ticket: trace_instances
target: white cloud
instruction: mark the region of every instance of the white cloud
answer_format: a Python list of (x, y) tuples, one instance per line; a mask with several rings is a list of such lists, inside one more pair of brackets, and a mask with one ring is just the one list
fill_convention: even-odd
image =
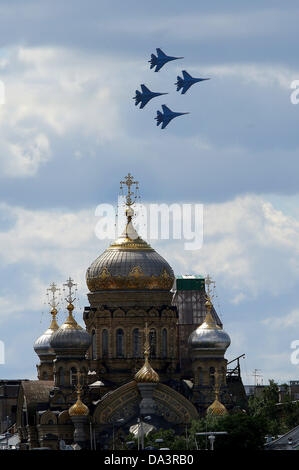
[(201, 274), (211, 273), (213, 277), (230, 291), (232, 303), (240, 303), (250, 298), (255, 298), (262, 293), (269, 293), (275, 295), (287, 292), (295, 286), (298, 281), (299, 273), (299, 220), (276, 209), (271, 204), (260, 197), (247, 195), (226, 203), (205, 205), (204, 228), (204, 240), (203, 247), (196, 252), (182, 251), (183, 243), (171, 244), (172, 248), (164, 246), (164, 254), (175, 267), (177, 273), (190, 272)]
[(299, 77), (299, 70), (289, 68), (285, 66), (273, 63), (269, 65), (254, 63), (242, 63), (238, 64), (234, 63), (229, 64), (219, 64), (204, 66), (199, 69), (194, 67), (190, 67), (191, 71), (202, 73), (221, 78), (226, 77), (231, 77), (245, 84), (254, 84), (263, 87), (279, 87), (286, 90), (290, 90), (290, 85), (293, 80)]
[(30, 137), (20, 144), (12, 143), (7, 144), (9, 160), (6, 158), (4, 162), (4, 167), (8, 176), (31, 176), (36, 174), (40, 165), (48, 160), (50, 156), (50, 147), (48, 137), (44, 134), (40, 133)]
[[(186, 273), (209, 273), (227, 290), (233, 304), (240, 304), (267, 292), (274, 296), (292, 289), (298, 281), (299, 267), (299, 221), (273, 208), (271, 204), (260, 197), (247, 195), (226, 203), (206, 205), (205, 209), (204, 230), (204, 245), (199, 251), (193, 252), (183, 250), (184, 241), (152, 242), (152, 246), (164, 256), (174, 268), (177, 274)], [(82, 210), (76, 212), (56, 210), (29, 210), (19, 207), (1, 205), (1, 213), (14, 221), (9, 228), (0, 232), (0, 246), (5, 247), (0, 254), (2, 269), (11, 266), (31, 266), (41, 270), (53, 269), (62, 282), (70, 274), (79, 282), (81, 294), (86, 293), (85, 272), (89, 265), (109, 244), (108, 240), (99, 241), (95, 236), (94, 230), (98, 219), (94, 215), (93, 208)], [(44, 278), (38, 283), (34, 274), (32, 282), (28, 273), (26, 282), (35, 284), (31, 291), (36, 293), (34, 303), (45, 287)], [(298, 310), (284, 318), (285, 325), (289, 325), (298, 318)], [(10, 308), (5, 297), (1, 299), (5, 311)], [(33, 300), (27, 300), (31, 306)]]
[(87, 140), (90, 136), (94, 146), (112, 141), (123, 135), (118, 103), (123, 84), (128, 78), (127, 64), (123, 61), (116, 62), (102, 56), (84, 54), (78, 51), (60, 48), (29, 48), (19, 47), (8, 51), (8, 57), (3, 65), (3, 72), (1, 78), (5, 85), (6, 95), (6, 103), (0, 108), (0, 170), (8, 176), (21, 177), (34, 176), (42, 165), (50, 158), (53, 138), (65, 138), (68, 132)]
[(299, 327), (299, 309), (295, 309), (288, 313), (289, 314), (282, 316), (284, 317), (269, 317), (263, 320), (262, 321), (263, 324), (267, 325), (267, 326), (275, 329), (288, 328), (294, 328)]

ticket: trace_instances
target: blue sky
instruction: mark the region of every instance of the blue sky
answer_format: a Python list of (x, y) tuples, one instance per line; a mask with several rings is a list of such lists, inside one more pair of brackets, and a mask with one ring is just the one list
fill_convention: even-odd
[[(186, 252), (181, 241), (157, 241), (151, 243), (169, 262), (177, 273), (209, 273), (216, 280), (220, 314), (233, 342), (227, 353), (229, 359), (246, 352), (243, 374), (245, 383), (252, 383), (251, 371), (255, 368), (261, 369), (265, 382), (270, 378), (282, 381), (299, 378), (299, 367), (290, 363), (291, 342), (299, 338), (299, 308), (297, 290), (299, 274), (298, 145), (299, 106), (290, 103), (291, 82), (299, 78), (297, 21), (299, 9), (295, 2), (215, 2), (190, 1), (186, 4), (176, 1), (154, 2), (86, 1), (2, 1), (0, 7), (0, 78), (6, 86), (6, 103), (0, 106), (0, 332), (6, 348), (6, 365), (0, 365), (2, 378), (34, 377), (37, 358), (31, 347), (35, 338), (47, 328), (49, 322), (44, 292), (51, 281), (62, 283), (70, 274), (78, 281), (78, 320), (86, 303), (85, 270), (109, 242), (95, 238), (95, 207), (100, 203), (116, 203), (120, 179), (130, 171), (140, 182), (142, 199), (146, 202), (204, 203), (204, 244), (200, 251)], [(151, 101), (142, 112), (135, 108), (132, 98), (135, 90), (142, 82), (155, 91), (168, 91), (170, 95)], [(212, 80), (193, 86), (184, 97), (175, 92), (174, 81), (183, 68), (196, 76), (210, 76)], [(155, 126), (154, 115), (164, 101), (173, 109), (192, 113), (173, 121), (164, 132)], [(158, 73), (151, 71), (147, 62), (157, 46), (171, 55), (184, 56), (184, 60), (170, 63)], [(60, 314), (60, 323), (66, 317), (64, 307)]]

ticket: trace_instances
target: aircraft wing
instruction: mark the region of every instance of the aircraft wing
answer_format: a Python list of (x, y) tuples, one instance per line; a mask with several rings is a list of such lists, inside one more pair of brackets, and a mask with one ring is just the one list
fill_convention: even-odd
[(167, 57), (165, 53), (159, 48), (156, 49), (156, 50), (158, 57)]
[(184, 70), (182, 72), (184, 79), (191, 79), (192, 77), (189, 73)]
[(155, 72), (157, 72), (166, 64), (164, 63), (158, 63), (160, 64), (156, 64), (156, 67)]
[(163, 118), (163, 122), (161, 128), (162, 129), (163, 129), (168, 125), (172, 118), (173, 117), (167, 117), (169, 116)]
[(163, 103), (162, 108), (163, 112), (166, 113), (171, 112), (171, 110), (164, 104)]
[(189, 83), (191, 82), (187, 83), (183, 85), (181, 94), (185, 94), (192, 85), (194, 83)]
[(141, 104), (139, 109), (145, 108), (143, 107), (150, 101), (152, 97), (150, 96), (143, 96), (141, 100)]
[(146, 93), (151, 91), (143, 84), (141, 84), (141, 88), (143, 93)]

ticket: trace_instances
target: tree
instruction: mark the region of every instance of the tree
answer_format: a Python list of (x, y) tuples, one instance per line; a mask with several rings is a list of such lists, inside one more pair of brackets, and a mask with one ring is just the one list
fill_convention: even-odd
[(209, 448), (208, 438), (204, 436), (196, 436), (196, 432), (221, 431), (226, 431), (227, 435), (216, 436), (215, 444), (214, 446), (215, 450), (233, 449), (256, 450), (262, 449), (265, 441), (264, 437), (266, 433), (266, 423), (264, 419), (250, 416), (242, 412), (216, 417), (208, 416), (199, 420), (193, 421), (190, 430), (190, 441), (195, 443), (196, 441), (201, 450), (202, 449)]
[(250, 397), (249, 402), (249, 414), (256, 418), (262, 418), (266, 421), (267, 427), (267, 433), (276, 437), (280, 434), (284, 434), (294, 427), (299, 424), (299, 403), (295, 403), (291, 401), (291, 397), (287, 394), (284, 398), (283, 402), (279, 404), (279, 389), (278, 384), (273, 381), (275, 380), (269, 380), (269, 386), (264, 389), (261, 396), (255, 397)]

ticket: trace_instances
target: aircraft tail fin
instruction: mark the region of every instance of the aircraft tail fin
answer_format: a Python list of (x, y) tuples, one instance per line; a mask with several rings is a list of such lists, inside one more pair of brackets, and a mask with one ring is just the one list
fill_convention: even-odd
[(179, 76), (177, 76), (177, 82), (174, 84), (177, 85), (177, 89), (175, 90), (179, 91), (183, 86), (183, 79)]
[(132, 98), (135, 100), (135, 106), (137, 106), (141, 100), (141, 94), (139, 90), (137, 90), (135, 91), (136, 95)]
[(155, 120), (157, 121), (156, 125), (159, 126), (163, 120), (163, 115), (158, 109), (157, 113), (157, 117), (156, 115)]
[(149, 62), (151, 65), (150, 64), (150, 69), (151, 69), (156, 65), (157, 61), (157, 57), (153, 54), (151, 54), (151, 60), (150, 58)]

